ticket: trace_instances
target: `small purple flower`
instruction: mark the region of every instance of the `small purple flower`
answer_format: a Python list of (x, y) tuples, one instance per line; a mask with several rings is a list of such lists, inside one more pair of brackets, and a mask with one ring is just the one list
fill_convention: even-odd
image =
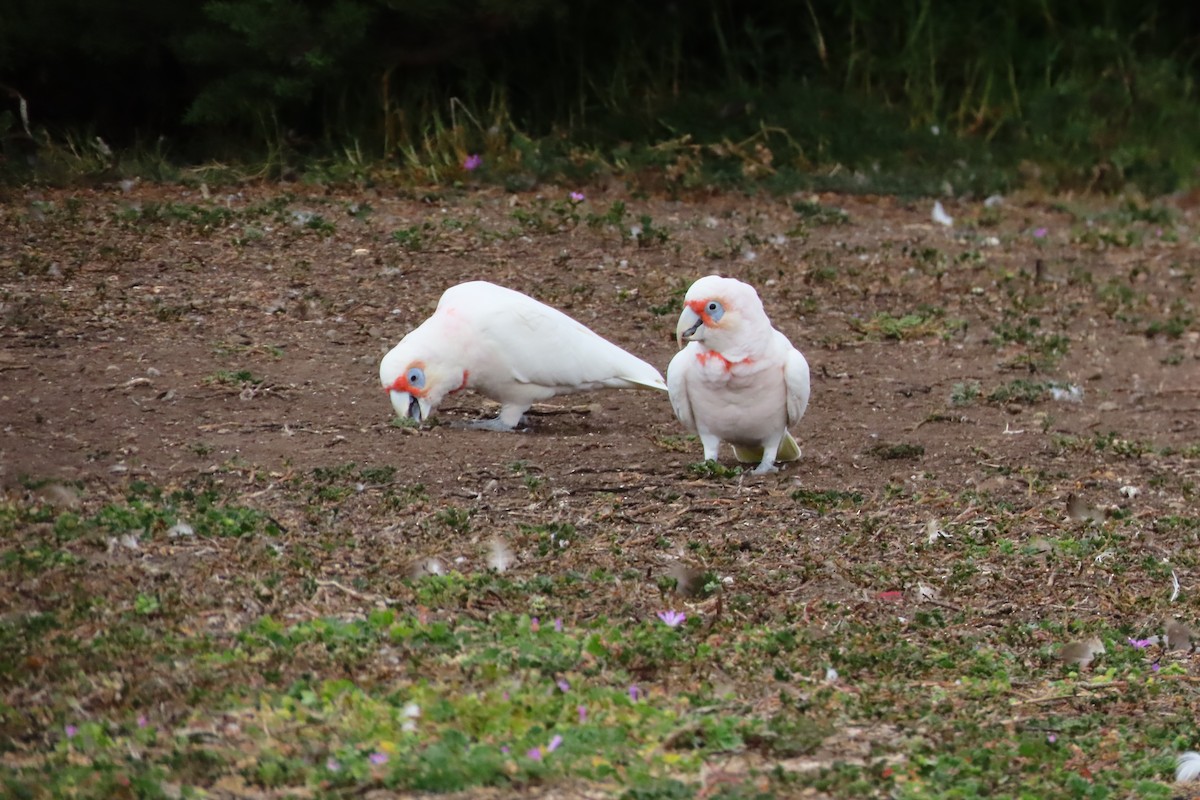
[(378, 751), (371, 753), (369, 760), (374, 765), (381, 765), (387, 762), (389, 757), (386, 753)]
[(686, 617), (685, 613), (676, 611), (672, 609), (670, 610), (658, 612), (657, 617), (665, 624), (669, 627), (673, 628), (677, 627), (685, 621)]
[(68, 738), (73, 738), (77, 735), (78, 731), (78, 727), (72, 724), (65, 725), (64, 732)]
[(500, 752), (504, 754), (509, 754), (510, 752), (510, 747), (507, 745), (502, 745), (500, 748)]
[(540, 625), (538, 617), (532, 617), (530, 621), (530, 631), (536, 632), (540, 630)]
[(483, 162), (482, 156), (478, 154), (469, 154), (463, 163), (463, 168), (469, 172), (477, 169), (482, 166)]
[(540, 746), (530, 749), (526, 754), (529, 759), (536, 761), (542, 761), (542, 751)]
[(1160, 669), (1160, 665), (1158, 662), (1154, 662), (1151, 666), (1152, 672), (1158, 672)]
[(568, 692), (570, 688), (570, 683), (565, 679), (561, 678), (556, 681), (556, 684), (560, 691), (564, 693), (564, 694)]
[(586, 722), (588, 713), (587, 707), (584, 705), (579, 705), (577, 708), (579, 719), (579, 723), (582, 724)]
[(563, 628), (563, 622), (561, 618), (556, 618), (554, 621), (554, 628), (555, 632), (561, 633)]
[(555, 735), (550, 741), (547, 747), (547, 752), (554, 752), (563, 742), (563, 737), (560, 735)]
[(636, 702), (643, 696), (644, 696), (642, 690), (635, 684), (629, 686), (628, 693), (631, 701)]
[(1053, 744), (1057, 742), (1057, 735), (1054, 732), (1048, 733), (1046, 739), (1049, 744)]
[(569, 193), (569, 199), (574, 203), (580, 203), (586, 199), (585, 195), (581, 192), (573, 191)]
[(1047, 228), (1043, 227), (1039, 227), (1034, 230), (1032, 234), (1035, 239), (1042, 239), (1046, 237), (1047, 233)]
[(1150, 639), (1138, 639), (1128, 638), (1127, 640), (1130, 645), (1137, 649), (1144, 649), (1152, 645), (1153, 641)]
[(138, 728), (144, 728), (148, 725), (148, 721), (145, 715), (139, 715), (137, 719), (137, 724)]
[(340, 763), (333, 757), (329, 757), (326, 762), (326, 767), (328, 771), (332, 772), (336, 772), (340, 771), (341, 767)]

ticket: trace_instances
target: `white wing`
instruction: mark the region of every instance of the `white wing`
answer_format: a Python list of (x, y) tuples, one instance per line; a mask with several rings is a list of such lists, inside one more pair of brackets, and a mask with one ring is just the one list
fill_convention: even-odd
[(696, 363), (693, 350), (697, 345), (693, 343), (689, 345), (675, 355), (667, 367), (667, 384), (670, 401), (676, 416), (686, 429), (695, 431), (696, 427), (693, 409), (686, 385), (685, 374), (689, 366)]
[(471, 320), (475, 335), (491, 349), (499, 360), (509, 365), (514, 381), (557, 389), (613, 387), (636, 385), (665, 390), (666, 385), (660, 373), (651, 365), (610, 342), (566, 314), (515, 291), (484, 282), (473, 282), (454, 287), (443, 295), (443, 301), (464, 309)]
[(810, 377), (808, 364), (803, 355), (789, 344), (789, 349), (784, 371), (787, 401), (787, 425), (791, 426), (798, 422), (805, 412), (808, 404), (810, 392)]

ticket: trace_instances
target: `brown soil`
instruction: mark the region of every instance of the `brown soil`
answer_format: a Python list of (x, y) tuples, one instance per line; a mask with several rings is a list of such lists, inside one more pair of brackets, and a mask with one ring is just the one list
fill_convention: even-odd
[[(229, 580), (221, 598), (181, 597), (232, 625), (266, 612), (291, 618), (361, 606), (363, 597), (400, 598), (414, 562), (433, 556), (463, 571), (485, 568), (488, 536), (502, 535), (514, 546), (516, 574), (599, 567), (648, 577), (579, 599), (563, 616), (651, 614), (663, 604), (653, 575), (682, 554), (755, 596), (755, 614), (768, 615), (824, 598), (854, 614), (895, 613), (868, 601), (891, 591), (911, 600), (918, 584), (944, 585), (962, 541), (949, 540), (944, 555), (917, 554), (930, 520), (959, 531), (1001, 501), (1014, 514), (1004, 535), (1020, 545), (1079, 526), (1068, 518), (1066, 497), (1142, 521), (1140, 547), (1157, 561), (1195, 548), (1195, 530), (1182, 539), (1155, 533), (1155, 518), (1194, 512), (1200, 432), (1196, 219), (1183, 215), (1173, 225), (1087, 223), (1049, 202), (1012, 200), (991, 213), (981, 203), (947, 202), (954, 230), (930, 223), (931, 201), (822, 196), (821, 205), (846, 209), (849, 224), (814, 224), (781, 199), (722, 195), (675, 202), (591, 189), (581, 212), (603, 213), (618, 198), (669, 236), (642, 247), (612, 226), (522, 229), (513, 212), (555, 220), (534, 195), (482, 189), (409, 198), (387, 188), (341, 193), (263, 187), (202, 193), (178, 187), (11, 193), (0, 210), (0, 482), (16, 495), (31, 478), (81, 486), (85, 505), (117, 496), (136, 478), (168, 489), (206, 480), (277, 519), (289, 544), (338, 530), (349, 544), (311, 553), (303, 569), (322, 589), (285, 584), (272, 595)], [(528, 430), (504, 435), (441, 424), (419, 430), (396, 428), (376, 371), (382, 354), (430, 313), (444, 288), (469, 279), (491, 279), (552, 304), (664, 370), (674, 351), (675, 300), (694, 279), (717, 271), (755, 284), (773, 321), (806, 354), (813, 372), (812, 404), (794, 431), (805, 455), (775, 475), (720, 478), (689, 471), (702, 449), (675, 421), (665, 393), (615, 390), (562, 398), (531, 415)], [(1068, 579), (1040, 569), (980, 572), (939, 599), (977, 621), (991, 614), (1052, 615), (1137, 625), (1149, 614), (1083, 563)], [(396, 485), (422, 484), (428, 500), (397, 508), (382, 505), (382, 487), (366, 485), (338, 503), (297, 502), (289, 481), (347, 463), (397, 467)], [(134, 554), (96, 555), (108, 579), (148, 580), (131, 562), (154, 558), (180, 578), (222, 573), (211, 554), (250, 559), (234, 542), (217, 541), (192, 549), (158, 540)], [(1080, 387), (1083, 400), (986, 400), (1015, 379)], [(524, 525), (571, 524), (576, 538), (556, 561), (540, 556)], [(832, 522), (793, 492), (860, 493), (859, 510)], [(943, 313), (900, 340), (879, 336), (877, 314), (905, 317), (925, 306)], [(461, 393), (437, 411), (440, 422), (462, 422), (495, 413), (479, 396)], [(215, 224), (150, 219), (167, 204), (233, 211)], [(1048, 356), (1037, 335), (1062, 335), (1070, 342), (1062, 358)], [(999, 341), (995, 330), (1006, 323), (1032, 333), (1034, 342)], [(5, 598), (10, 609), (41, 603), (33, 589)], [(437, 515), (451, 506), (470, 516), (457, 530)], [(955, 386), (975, 383), (980, 396), (953, 405)], [(908, 565), (878, 584), (872, 564)], [(1174, 317), (1183, 321), (1170, 335), (1146, 333)], [(279, 211), (252, 215), (247, 209), (274, 201)], [(416, 226), (421, 244), (392, 235)], [(1140, 590), (1165, 599), (1169, 585)], [(1121, 247), (1129, 230), (1145, 240)], [(1184, 591), (1196, 577), (1181, 567)], [(229, 378), (243, 370), (261, 383)]]
[[(1119, 484), (1136, 482), (1148, 465), (1134, 461), (1118, 476), (1090, 456), (1062, 457), (1050, 437), (1106, 434), (1177, 448), (1200, 443), (1195, 326), (1178, 339), (1146, 336), (1143, 325), (1115, 320), (1095, 297), (1110, 280), (1145, 296), (1143, 316), (1169, 318), (1173, 302), (1195, 309), (1195, 247), (1162, 243), (1127, 249), (1090, 250), (1068, 241), (1069, 217), (1036, 203), (1003, 207), (998, 225), (960, 234), (930, 224), (928, 201), (908, 205), (890, 198), (823, 197), (820, 202), (847, 210), (851, 224), (818, 226), (782, 241), (803, 222), (785, 201), (726, 196), (687, 202), (629, 200), (632, 218), (648, 213), (668, 242), (640, 248), (609, 227), (496, 237), (516, 227), (512, 210), (534, 208), (536, 197), (487, 191), (409, 201), (386, 191), (295, 196), (282, 217), (240, 220), (224, 227), (120, 222), (155, 202), (225, 206), (236, 212), (272, 199), (275, 189), (244, 190), (206, 200), (187, 188), (151, 188), (131, 191), (37, 192), (11, 197), (2, 210), (6, 234), (0, 245), (3, 339), (0, 463), (8, 486), (21, 476), (116, 484), (135, 478), (169, 484), (232, 462), (267, 471), (305, 470), (337, 463), (392, 464), (440, 500), (473, 491), (481, 477), (522, 459), (570, 498), (586, 487), (624, 484), (627, 503), (649, 484), (708, 491), (721, 484), (690, 479), (685, 466), (699, 459), (699, 444), (667, 447), (661, 440), (683, 434), (664, 395), (626, 391), (571, 396), (532, 417), (528, 432), (506, 435), (444, 427), (414, 432), (389, 427), (390, 408), (377, 380), (378, 357), (431, 312), (442, 289), (467, 279), (493, 279), (556, 306), (666, 371), (676, 312), (654, 314), (697, 277), (718, 271), (756, 284), (773, 321), (808, 357), (813, 371), (813, 401), (797, 432), (805, 457), (776, 476), (741, 482), (750, 497), (797, 487), (877, 493), (888, 483), (957, 491), (986, 480), (1023, 492), (1023, 479), (995, 479), (1000, 470), (1053, 472), (1051, 497), (1081, 488), (1100, 503), (1116, 503)], [(1040, 318), (1041, 330), (1070, 337), (1068, 355), (1044, 374), (1022, 369), (1022, 345), (991, 343), (1005, 312)], [(1017, 378), (1079, 385), (1084, 402), (949, 404), (954, 384), (977, 381), (983, 393)], [(903, 341), (871, 340), (856, 329), (882, 311), (900, 318), (926, 305), (967, 324), (944, 340), (935, 332)], [(459, 395), (439, 411), (444, 422), (490, 414), (480, 397)], [(883, 460), (869, 453), (879, 443), (919, 444), (925, 453), (912, 463)], [(393, 231), (428, 224), (425, 249), (410, 253), (390, 236)], [(214, 376), (243, 369), (264, 380), (258, 387), (222, 384)], [(329, 236), (288, 219), (308, 211), (337, 226)], [(948, 209), (963, 220), (982, 213), (981, 205), (964, 203)], [(361, 222), (348, 214), (355, 203), (373, 209)], [(587, 204), (602, 212), (613, 198), (596, 195)], [(1050, 229), (1041, 248), (1029, 232), (1036, 226)], [(462, 233), (445, 226), (447, 219), (469, 223)]]

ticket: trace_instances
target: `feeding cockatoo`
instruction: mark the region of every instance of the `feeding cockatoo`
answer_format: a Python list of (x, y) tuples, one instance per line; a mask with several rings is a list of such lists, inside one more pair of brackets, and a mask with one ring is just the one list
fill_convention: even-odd
[(774, 472), (776, 460), (789, 461), (800, 457), (799, 447), (787, 429), (804, 415), (810, 395), (809, 367), (803, 355), (794, 348), (786, 336), (773, 328), (755, 288), (738, 280), (712, 275), (697, 280), (687, 291), (676, 331), (678, 343), (689, 342), (669, 363), (667, 375), (671, 403), (680, 422), (700, 436), (706, 460), (717, 460), (720, 442), (730, 442), (740, 462), (759, 462), (754, 473)]
[(512, 430), (532, 404), (561, 394), (605, 388), (647, 388), (667, 390), (662, 376), (653, 366), (618, 347), (560, 311), (514, 291), (482, 280), (455, 285), (443, 293), (433, 315), (405, 337), (381, 360), (380, 379), (398, 416), (423, 422), (447, 395), (469, 388), (502, 403), (498, 418), (477, 425), (492, 430)]

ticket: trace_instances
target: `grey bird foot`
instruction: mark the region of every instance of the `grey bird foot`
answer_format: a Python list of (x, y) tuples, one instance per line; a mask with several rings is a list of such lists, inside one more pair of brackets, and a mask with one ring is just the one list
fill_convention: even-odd
[(498, 417), (487, 420), (478, 420), (467, 424), (467, 427), (478, 430), (482, 430), (500, 432), (513, 432), (517, 430), (517, 426), (507, 424)]

